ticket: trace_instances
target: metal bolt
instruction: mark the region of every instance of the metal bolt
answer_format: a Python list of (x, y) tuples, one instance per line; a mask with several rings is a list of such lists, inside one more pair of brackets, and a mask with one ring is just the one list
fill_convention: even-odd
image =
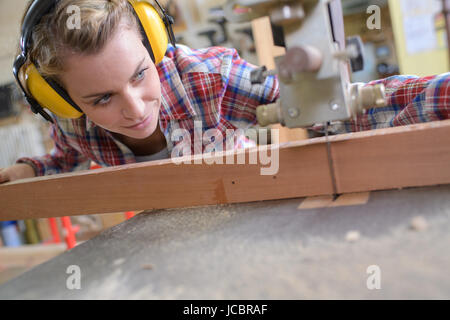
[(340, 105), (334, 102), (333, 101), (330, 105), (330, 107), (332, 111), (336, 111), (340, 109)]
[(299, 113), (298, 109), (292, 107), (288, 109), (288, 113), (291, 118), (296, 118), (299, 114)]
[(358, 88), (358, 93), (360, 101), (361, 107), (365, 109), (377, 107), (382, 107), (386, 106), (385, 89), (383, 84), (380, 84), (372, 86), (362, 86)]

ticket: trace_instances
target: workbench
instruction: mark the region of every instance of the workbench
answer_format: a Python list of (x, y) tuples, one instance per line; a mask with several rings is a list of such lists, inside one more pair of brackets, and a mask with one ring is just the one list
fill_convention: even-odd
[[(337, 299), (450, 299), (450, 185), (435, 186), (371, 192), (367, 204), (299, 210), (303, 198), (252, 202), (245, 203), (147, 211), (110, 229), (1, 286), (0, 299)], [(81, 289), (68, 290), (65, 283), (70, 275), (66, 271), (70, 265), (78, 265), (81, 271)], [(370, 265), (379, 266), (381, 289), (368, 289), (367, 280), (370, 275), (367, 270)], [(411, 229), (411, 220), (417, 216), (422, 216), (429, 226), (422, 231)], [(360, 237), (348, 242), (345, 235), (352, 230), (359, 231)]]

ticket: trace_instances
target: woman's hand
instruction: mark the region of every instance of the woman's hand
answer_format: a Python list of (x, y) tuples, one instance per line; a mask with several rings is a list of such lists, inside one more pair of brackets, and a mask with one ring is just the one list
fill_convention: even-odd
[(12, 166), (5, 168), (0, 168), (0, 184), (3, 183), (20, 179), (35, 177), (35, 173), (33, 167), (27, 164), (22, 163), (20, 164), (16, 164)]

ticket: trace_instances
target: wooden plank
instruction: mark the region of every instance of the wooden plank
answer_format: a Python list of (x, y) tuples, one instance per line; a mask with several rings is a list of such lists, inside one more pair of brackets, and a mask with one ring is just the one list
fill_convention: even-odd
[(330, 207), (350, 206), (359, 205), (363, 205), (367, 203), (369, 198), (370, 192), (359, 192), (357, 193), (347, 193), (339, 195), (335, 200), (333, 195), (326, 195), (310, 197), (305, 198), (298, 207), (299, 210), (308, 209), (312, 209)]
[[(20, 180), (0, 185), (0, 220), (20, 219), (42, 217), (50, 217), (113, 212), (146, 210), (154, 208), (171, 208), (230, 203), (326, 194), (332, 192), (330, 176), (326, 153), (326, 147), (322, 138), (296, 142), (295, 147), (288, 143), (282, 146), (276, 146), (274, 151), (279, 151), (278, 172), (274, 175), (261, 175), (261, 169), (269, 165), (250, 164), (249, 159), (254, 156), (260, 157), (265, 147), (242, 150), (235, 153), (223, 153), (216, 158), (204, 155), (192, 157), (193, 161), (201, 164), (176, 164), (169, 159), (165, 160), (71, 173)], [(224, 164), (206, 164), (207, 159), (220, 159)], [(246, 157), (245, 164), (238, 164), (237, 159), (240, 154)], [(226, 164), (229, 154), (234, 155), (234, 164)]]
[(298, 207), (299, 210), (305, 209), (309, 210), (310, 209), (322, 208), (327, 207), (333, 202), (333, 195), (321, 195), (323, 196), (318, 196), (308, 197), (304, 199)]
[(346, 193), (339, 195), (337, 199), (330, 203), (329, 207), (351, 206), (358, 205), (363, 205), (367, 203), (369, 199), (370, 195), (370, 192), (357, 192), (355, 193)]
[(357, 133), (329, 137), (332, 142), (331, 147), (335, 168), (335, 173), (338, 193), (345, 193), (397, 188), (443, 184), (450, 182), (450, 120), (420, 124), (408, 126), (368, 131)]
[(275, 46), (274, 43), (270, 21), (269, 17), (265, 16), (251, 21), (253, 37), (255, 42), (255, 47), (258, 58), (259, 65), (264, 66), (270, 70), (275, 69), (275, 65), (274, 56), (284, 55), (285, 51), (284, 48)]
[[(226, 158), (234, 153), (223, 153), (215, 157), (204, 155), (191, 158), (199, 164), (175, 164), (171, 159), (146, 163), (141, 163), (88, 171), (20, 180), (0, 185), (0, 220), (36, 218), (163, 208), (173, 208), (323, 195), (332, 193), (332, 189), (326, 149), (326, 139), (322, 137), (303, 141), (290, 142), (274, 146), (273, 152), (279, 151), (278, 172), (274, 175), (261, 175), (261, 169), (269, 165), (249, 164), (249, 157), (260, 157), (266, 147), (241, 150), (234, 154), (234, 164), (227, 164)], [(338, 192), (343, 193), (450, 183), (450, 120), (332, 136), (330, 140)], [(246, 155), (245, 164), (236, 164), (238, 155)], [(206, 164), (213, 160), (222, 160), (224, 164)]]

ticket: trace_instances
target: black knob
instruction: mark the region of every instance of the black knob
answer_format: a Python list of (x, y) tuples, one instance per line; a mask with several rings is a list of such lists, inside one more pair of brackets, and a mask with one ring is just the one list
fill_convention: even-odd
[(265, 66), (263, 66), (252, 70), (250, 74), (250, 79), (252, 84), (260, 84), (264, 82), (266, 78), (267, 74), (266, 72), (267, 70)]
[(198, 35), (201, 36), (205, 36), (209, 39), (210, 43), (211, 46), (215, 46), (217, 45), (217, 41), (216, 43), (215, 38), (216, 30), (205, 30), (207, 31), (199, 32)]
[(348, 47), (352, 46), (355, 48), (356, 56), (350, 58), (350, 61), (352, 72), (355, 72), (360, 71), (364, 69), (364, 54), (363, 50), (364, 50), (362, 41), (360, 37), (358, 36), (352, 36), (346, 38), (346, 46)]

